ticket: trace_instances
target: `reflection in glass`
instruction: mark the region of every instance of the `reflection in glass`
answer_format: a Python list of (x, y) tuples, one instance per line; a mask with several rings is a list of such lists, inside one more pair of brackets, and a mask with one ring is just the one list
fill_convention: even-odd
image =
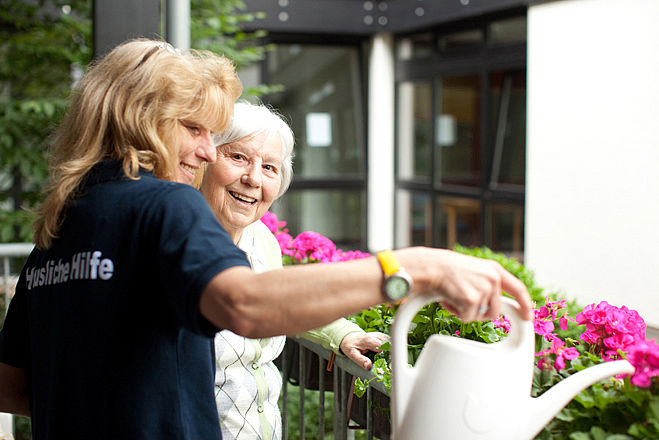
[(480, 112), (481, 91), (478, 74), (452, 77), (443, 77), (438, 80), (438, 112), (435, 127), (435, 183), (474, 186), (479, 186), (481, 174), (480, 145), (480, 133), (481, 129)]
[(431, 174), (432, 117), (432, 91), (430, 82), (406, 82), (400, 84), (398, 88), (398, 106), (397, 110), (398, 124), (398, 175), (402, 178), (429, 178)]
[(365, 219), (363, 215), (364, 203), (364, 196), (362, 191), (352, 190), (297, 190), (291, 189), (280, 199), (273, 204), (271, 211), (277, 215), (279, 219), (287, 222), (287, 227), (293, 236), (305, 231), (315, 231), (331, 239), (340, 248), (346, 250), (352, 250), (356, 249), (366, 251)]
[(520, 43), (526, 41), (527, 35), (527, 23), (526, 16), (521, 16), (493, 22), (489, 24), (489, 42), (493, 44), (516, 43)]
[(514, 204), (496, 203), (491, 206), (490, 232), (492, 243), (491, 247), (495, 250), (515, 257), (521, 259), (523, 244), (523, 210), (522, 206)]
[(329, 147), (332, 143), (332, 121), (331, 114), (327, 113), (311, 112), (306, 115), (306, 142), (309, 147)]
[[(348, 177), (363, 177), (365, 147), (364, 143), (359, 56), (358, 49), (354, 47), (291, 45), (278, 45), (267, 57), (268, 83), (284, 85), (284, 91), (270, 96), (269, 103), (288, 119), (296, 136), (295, 159), (295, 175), (300, 177), (319, 178)], [(309, 114), (322, 116), (308, 118)], [(311, 133), (318, 129), (324, 132)]]
[(432, 246), (432, 203), (430, 195), (426, 193), (403, 190), (399, 190), (397, 194), (396, 205), (396, 247), (417, 246), (415, 245), (428, 246)]
[(406, 60), (422, 58), (426, 58), (434, 54), (434, 35), (431, 33), (426, 33), (422, 34), (418, 34), (398, 40), (396, 46), (396, 60)]
[(468, 48), (478, 48), (484, 41), (484, 36), (481, 29), (471, 29), (440, 36), (438, 40), (438, 44), (439, 50), (443, 52)]
[(437, 217), (439, 224), (437, 230), (439, 237), (439, 246), (451, 249), (457, 244), (465, 246), (481, 246), (483, 243), (481, 231), (481, 221), (482, 215), (481, 202), (477, 199), (461, 197), (439, 196), (437, 205), (438, 213)]
[(526, 76), (524, 70), (509, 72), (493, 72), (490, 77), (491, 99), (492, 107), (490, 113), (490, 132), (493, 136), (494, 144), (492, 148), (490, 187), (494, 189), (502, 185), (524, 185), (525, 181), (526, 93)]

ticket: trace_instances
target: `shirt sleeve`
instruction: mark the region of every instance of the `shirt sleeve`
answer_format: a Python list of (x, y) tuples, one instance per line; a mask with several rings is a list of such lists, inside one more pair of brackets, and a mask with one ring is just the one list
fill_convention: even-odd
[[(269, 231), (265, 225), (260, 222), (257, 222), (247, 227), (244, 233), (244, 238), (239, 245), (248, 252), (253, 261), (263, 261), (266, 267), (265, 270), (270, 270), (282, 267), (281, 250), (278, 243), (273, 234)], [(364, 331), (356, 324), (346, 319), (340, 319), (325, 326), (297, 335), (303, 338), (320, 345), (325, 348), (334, 352), (340, 355), (340, 343), (347, 334), (355, 332), (364, 333)], [(249, 249), (249, 244), (252, 234), (254, 237), (254, 244), (253, 249)], [(254, 269), (258, 272), (263, 270), (258, 270)]]
[(340, 343), (347, 334), (355, 332), (366, 333), (358, 325), (346, 319), (342, 318), (325, 326), (299, 334), (298, 336), (305, 339), (318, 344), (325, 348), (334, 352), (340, 355)]
[(27, 295), (25, 289), (21, 288), (24, 283), (24, 276), (21, 274), (16, 292), (10, 303), (3, 327), (0, 331), (0, 361), (8, 365), (19, 368), (25, 368), (29, 362), (29, 340), (27, 308)]
[(224, 270), (237, 266), (249, 266), (244, 253), (234, 245), (227, 233), (215, 218), (202, 195), (195, 189), (186, 185), (177, 185), (175, 190), (165, 195), (167, 199), (158, 204), (157, 211), (152, 213), (155, 225), (153, 234), (154, 250), (153, 254), (159, 268), (159, 283), (165, 291), (171, 308), (182, 326), (196, 333), (211, 336), (219, 330), (202, 316), (199, 306), (201, 295), (212, 278)]

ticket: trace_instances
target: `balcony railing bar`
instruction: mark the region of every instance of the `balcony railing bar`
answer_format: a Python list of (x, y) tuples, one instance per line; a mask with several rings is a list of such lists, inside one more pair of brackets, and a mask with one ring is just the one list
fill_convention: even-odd
[[(3, 287), (5, 303), (6, 306), (8, 305), (11, 298), (14, 287), (14, 282), (12, 278), (11, 267), (10, 262), (12, 258), (19, 258), (28, 256), (34, 246), (32, 243), (2, 243), (0, 246), (0, 256), (3, 261)], [(6, 314), (7, 307), (5, 309)]]
[[(34, 246), (32, 243), (0, 243), (0, 257), (2, 261), (3, 272), (2, 277), (2, 289), (4, 293), (4, 314), (0, 314), (0, 323), (2, 322), (7, 311), (9, 303), (13, 294), (15, 287), (15, 282), (16, 278), (13, 276), (11, 260), (21, 258), (28, 256)], [(13, 434), (13, 418), (11, 414), (0, 413), (0, 436), (3, 434)], [(20, 273), (21, 267), (14, 267), (13, 270)]]
[[(373, 440), (372, 389), (374, 388), (384, 394), (388, 394), (384, 385), (376, 381), (372, 381), (366, 392), (366, 411), (365, 426), (349, 425), (351, 396), (354, 390), (354, 381), (356, 376), (368, 380), (374, 377), (372, 372), (364, 370), (345, 357), (338, 356), (333, 359), (332, 372), (334, 410), (333, 411), (333, 439), (338, 440), (345, 440), (354, 437), (348, 433), (352, 429), (366, 429), (367, 440)], [(304, 402), (307, 379), (307, 353), (311, 352), (318, 357), (318, 380), (319, 404), (318, 413), (319, 419), (317, 439), (324, 440), (325, 421), (325, 374), (328, 362), (332, 356), (332, 352), (312, 342), (299, 338), (289, 337), (287, 344), (297, 344), (299, 348), (299, 358), (298, 365), (290, 368), (297, 368), (299, 385), (299, 439), (305, 439), (306, 435)], [(289, 440), (287, 399), (288, 391), (285, 385), (282, 391), (282, 408), (283, 440)], [(287, 350), (282, 353), (282, 373), (284, 384), (288, 383), (290, 375)]]

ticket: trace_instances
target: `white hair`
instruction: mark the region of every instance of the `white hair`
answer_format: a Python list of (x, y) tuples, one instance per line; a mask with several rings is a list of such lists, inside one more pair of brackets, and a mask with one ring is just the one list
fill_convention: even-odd
[(262, 104), (252, 104), (246, 101), (239, 101), (234, 106), (234, 112), (232, 120), (229, 126), (225, 131), (213, 135), (213, 139), (216, 146), (228, 144), (262, 131), (269, 132), (274, 131), (279, 135), (281, 143), (281, 158), (282, 162), (281, 171), (281, 185), (277, 198), (284, 194), (290, 185), (293, 173), (292, 164), (294, 141), (294, 135), (289, 125), (275, 109)]

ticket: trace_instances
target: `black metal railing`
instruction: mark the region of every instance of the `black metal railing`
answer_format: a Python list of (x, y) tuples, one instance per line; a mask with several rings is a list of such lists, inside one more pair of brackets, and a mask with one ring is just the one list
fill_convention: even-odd
[[(30, 243), (0, 243), (1, 276), (0, 279), (0, 328), (2, 325), (7, 307), (15, 289), (16, 280), (21, 269), (20, 264), (24, 258), (28, 256), (34, 245)], [(10, 435), (13, 434), (13, 418), (10, 414), (0, 413), (0, 440), (4, 438), (11, 438)]]
[[(307, 438), (321, 440), (325, 438), (326, 427), (331, 423), (333, 440), (348, 440), (354, 438), (354, 431), (362, 431), (361, 438), (388, 440), (390, 433), (389, 410), (389, 398), (385, 386), (377, 381), (371, 381), (364, 397), (358, 398), (354, 395), (354, 385), (356, 377), (367, 381), (375, 376), (372, 372), (364, 370), (353, 362), (342, 356), (336, 356), (330, 351), (316, 344), (301, 338), (288, 338), (285, 348), (277, 362), (284, 380), (284, 385), (281, 398), (282, 410), (283, 440), (288, 440), (293, 438), (303, 440)], [(317, 418), (317, 426), (305, 427), (306, 414), (305, 401), (309, 394), (308, 390), (318, 393)], [(297, 421), (297, 432), (290, 432), (290, 428), (295, 425), (289, 416), (294, 405), (299, 410)], [(287, 384), (295, 384), (298, 388), (298, 399), (289, 399), (288, 394), (296, 389)], [(326, 405), (326, 394), (331, 394), (333, 405)], [(331, 406), (331, 415), (326, 409)]]

